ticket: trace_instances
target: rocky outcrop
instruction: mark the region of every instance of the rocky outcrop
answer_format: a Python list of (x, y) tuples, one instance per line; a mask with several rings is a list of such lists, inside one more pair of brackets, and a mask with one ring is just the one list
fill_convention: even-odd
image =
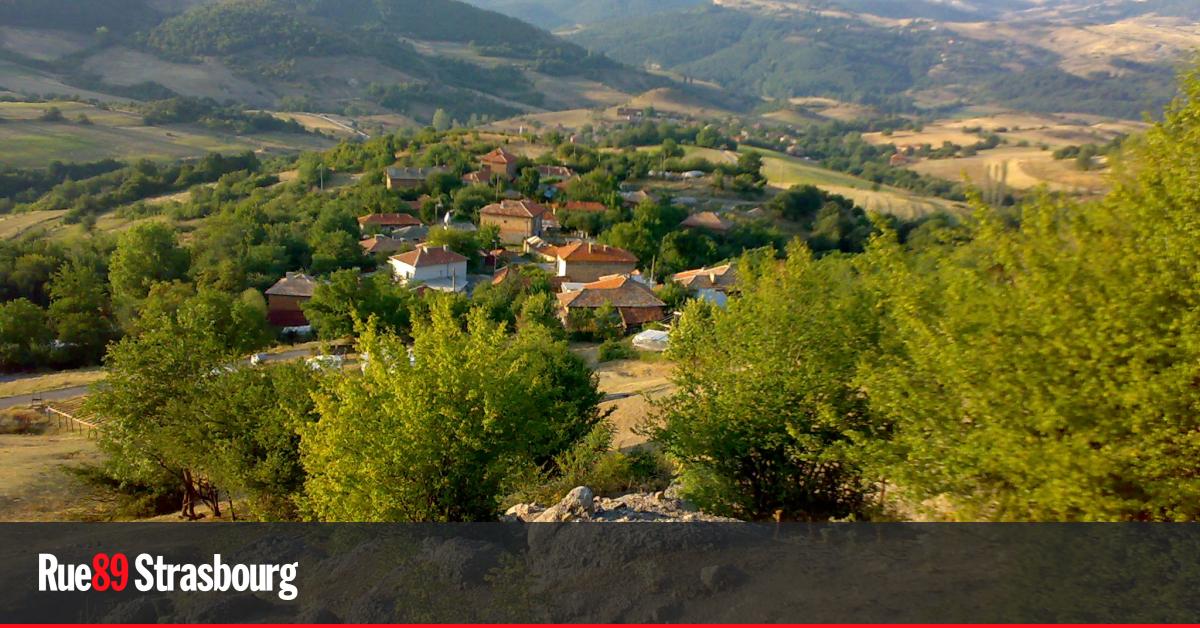
[(691, 503), (679, 498), (674, 488), (653, 493), (632, 493), (614, 498), (596, 498), (590, 488), (581, 486), (573, 489), (557, 504), (547, 507), (531, 504), (518, 504), (508, 509), (502, 520), (511, 522), (554, 523), (582, 521), (605, 522), (733, 522), (737, 520), (700, 513)]

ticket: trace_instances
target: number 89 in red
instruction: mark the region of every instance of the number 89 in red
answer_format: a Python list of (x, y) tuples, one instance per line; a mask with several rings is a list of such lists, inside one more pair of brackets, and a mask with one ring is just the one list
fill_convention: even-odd
[(104, 553), (97, 553), (93, 558), (92, 564), (93, 572), (92, 588), (96, 591), (106, 591), (110, 589), (114, 591), (123, 591), (128, 584), (129, 566), (126, 555), (122, 553), (117, 553), (110, 556)]

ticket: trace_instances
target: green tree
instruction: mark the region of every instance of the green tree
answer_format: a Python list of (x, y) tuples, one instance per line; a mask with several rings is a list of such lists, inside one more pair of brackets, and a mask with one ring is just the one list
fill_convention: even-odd
[(362, 278), (357, 271), (345, 270), (332, 273), (327, 280), (318, 285), (311, 300), (302, 306), (306, 315), (320, 338), (330, 340), (353, 336), (356, 323), (368, 321), (373, 315), (377, 323), (384, 330), (403, 335), (408, 334), (413, 296), (410, 290), (395, 283), (387, 273), (378, 273), (368, 278)]
[(1200, 78), (1195, 71), (1183, 81), (1183, 96), (1125, 158), (1131, 166), (1114, 179), (1117, 187), (1102, 201), (1084, 204), (1046, 199), (1025, 206), (1017, 229), (992, 210), (982, 209), (967, 244), (906, 256), (894, 241), (881, 242), (876, 251), (890, 322), (888, 352), (865, 373), (860, 385), (870, 392), (872, 409), (896, 425), (894, 459), (887, 473), (916, 500), (940, 495), (952, 505), (946, 516), (968, 519), (1031, 520), (1193, 520), (1200, 515), (1200, 416), (1195, 412), (1200, 396), (1200, 297), (1193, 285), (1200, 268), (1200, 224), (1194, 219), (1200, 192), (1194, 181), (1200, 164)]
[(584, 438), (604, 418), (597, 407), (602, 396), (587, 365), (540, 326), (531, 326), (510, 337), (502, 325), (489, 321), (483, 311), (473, 311), (465, 330), (445, 300), (438, 302), (429, 321), (414, 325), (412, 352), (396, 337), (369, 330), (362, 336), (360, 350), (372, 357), (363, 374), (333, 374), (316, 396), (320, 420), (302, 428), (302, 460), (307, 473), (305, 505), (317, 519), (331, 521), (475, 521), (495, 518), (502, 497), (529, 469), (544, 469), (553, 464), (553, 458)]
[(48, 311), (50, 321), (61, 348), (56, 363), (74, 366), (99, 363), (107, 344), (117, 336), (116, 325), (112, 318), (104, 279), (94, 266), (76, 261), (69, 261), (54, 274), (48, 285), (51, 301)]
[(539, 171), (534, 167), (525, 167), (521, 172), (515, 184), (518, 191), (528, 198), (535, 198), (539, 189), (541, 180)]
[(786, 266), (739, 263), (743, 296), (721, 311), (702, 301), (691, 301), (673, 333), (669, 354), (676, 364), (677, 393), (663, 402), (647, 427), (654, 440), (681, 465), (685, 494), (707, 510), (752, 520), (781, 515), (786, 518), (820, 520), (864, 513), (871, 500), (873, 486), (863, 471), (860, 441), (884, 434), (868, 412), (866, 397), (854, 383), (859, 361), (877, 345), (879, 325), (872, 298), (857, 279), (854, 262), (839, 256), (814, 261), (803, 245), (792, 244)]
[(158, 222), (150, 222), (133, 227), (121, 235), (109, 264), (109, 275), (112, 299), (122, 321), (128, 323), (142, 300), (146, 298), (153, 284), (185, 278), (189, 267), (189, 255), (187, 250), (179, 246), (175, 234), (169, 226)]
[(28, 300), (22, 298), (0, 304), (0, 369), (7, 371), (34, 367), (44, 363), (53, 336), (44, 310)]
[(444, 109), (438, 108), (433, 115), (431, 124), (436, 131), (443, 132), (449, 130), (452, 126), (452, 121), (450, 116)]

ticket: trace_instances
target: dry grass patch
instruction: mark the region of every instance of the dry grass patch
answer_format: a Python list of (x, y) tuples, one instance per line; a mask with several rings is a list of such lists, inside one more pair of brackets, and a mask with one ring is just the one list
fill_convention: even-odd
[(10, 381), (0, 383), (0, 398), (41, 393), (68, 388), (90, 385), (105, 378), (107, 373), (101, 368), (92, 368), (26, 376)]

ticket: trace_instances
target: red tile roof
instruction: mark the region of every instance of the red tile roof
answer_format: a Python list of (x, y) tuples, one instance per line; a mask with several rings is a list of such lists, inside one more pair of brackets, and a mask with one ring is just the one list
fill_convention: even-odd
[(406, 243), (384, 236), (373, 236), (373, 237), (362, 240), (358, 243), (364, 250), (368, 254), (382, 253), (386, 254), (393, 253), (402, 249)]
[(451, 250), (445, 246), (440, 247), (421, 247), (409, 252), (393, 256), (389, 258), (416, 268), (439, 265), (445, 265), (466, 262), (467, 258)]
[(485, 184), (489, 182), (490, 178), (490, 172), (481, 170), (468, 173), (462, 176), (462, 180), (464, 183), (471, 184)]
[(400, 213), (385, 213), (381, 214), (371, 214), (359, 217), (358, 220), (360, 226), (377, 226), (392, 227), (415, 226), (423, 224), (420, 220), (408, 214)]
[(637, 263), (638, 259), (635, 255), (622, 249), (606, 245), (580, 242), (577, 242), (558, 247), (557, 253), (559, 258), (571, 262), (620, 262)]
[(539, 204), (529, 200), (510, 200), (506, 199), (496, 203), (492, 204), (485, 207), (480, 210), (480, 215), (489, 215), (528, 218), (535, 218), (541, 216), (547, 212), (546, 208)]
[(518, 161), (518, 157), (509, 152), (502, 147), (500, 147), (483, 156), (481, 160), (486, 163), (488, 162), (503, 163), (514, 163)]
[(609, 209), (602, 203), (585, 201), (570, 201), (562, 208), (566, 211), (594, 212), (601, 213), (605, 212)]
[(662, 308), (666, 304), (658, 298), (649, 287), (624, 275), (603, 278), (596, 282), (585, 284), (581, 290), (557, 294), (561, 306), (569, 308), (596, 308), (608, 303), (618, 308)]
[(725, 289), (734, 285), (737, 279), (735, 270), (732, 264), (725, 264), (720, 266), (690, 270), (674, 274), (671, 279), (686, 287), (696, 289)]

